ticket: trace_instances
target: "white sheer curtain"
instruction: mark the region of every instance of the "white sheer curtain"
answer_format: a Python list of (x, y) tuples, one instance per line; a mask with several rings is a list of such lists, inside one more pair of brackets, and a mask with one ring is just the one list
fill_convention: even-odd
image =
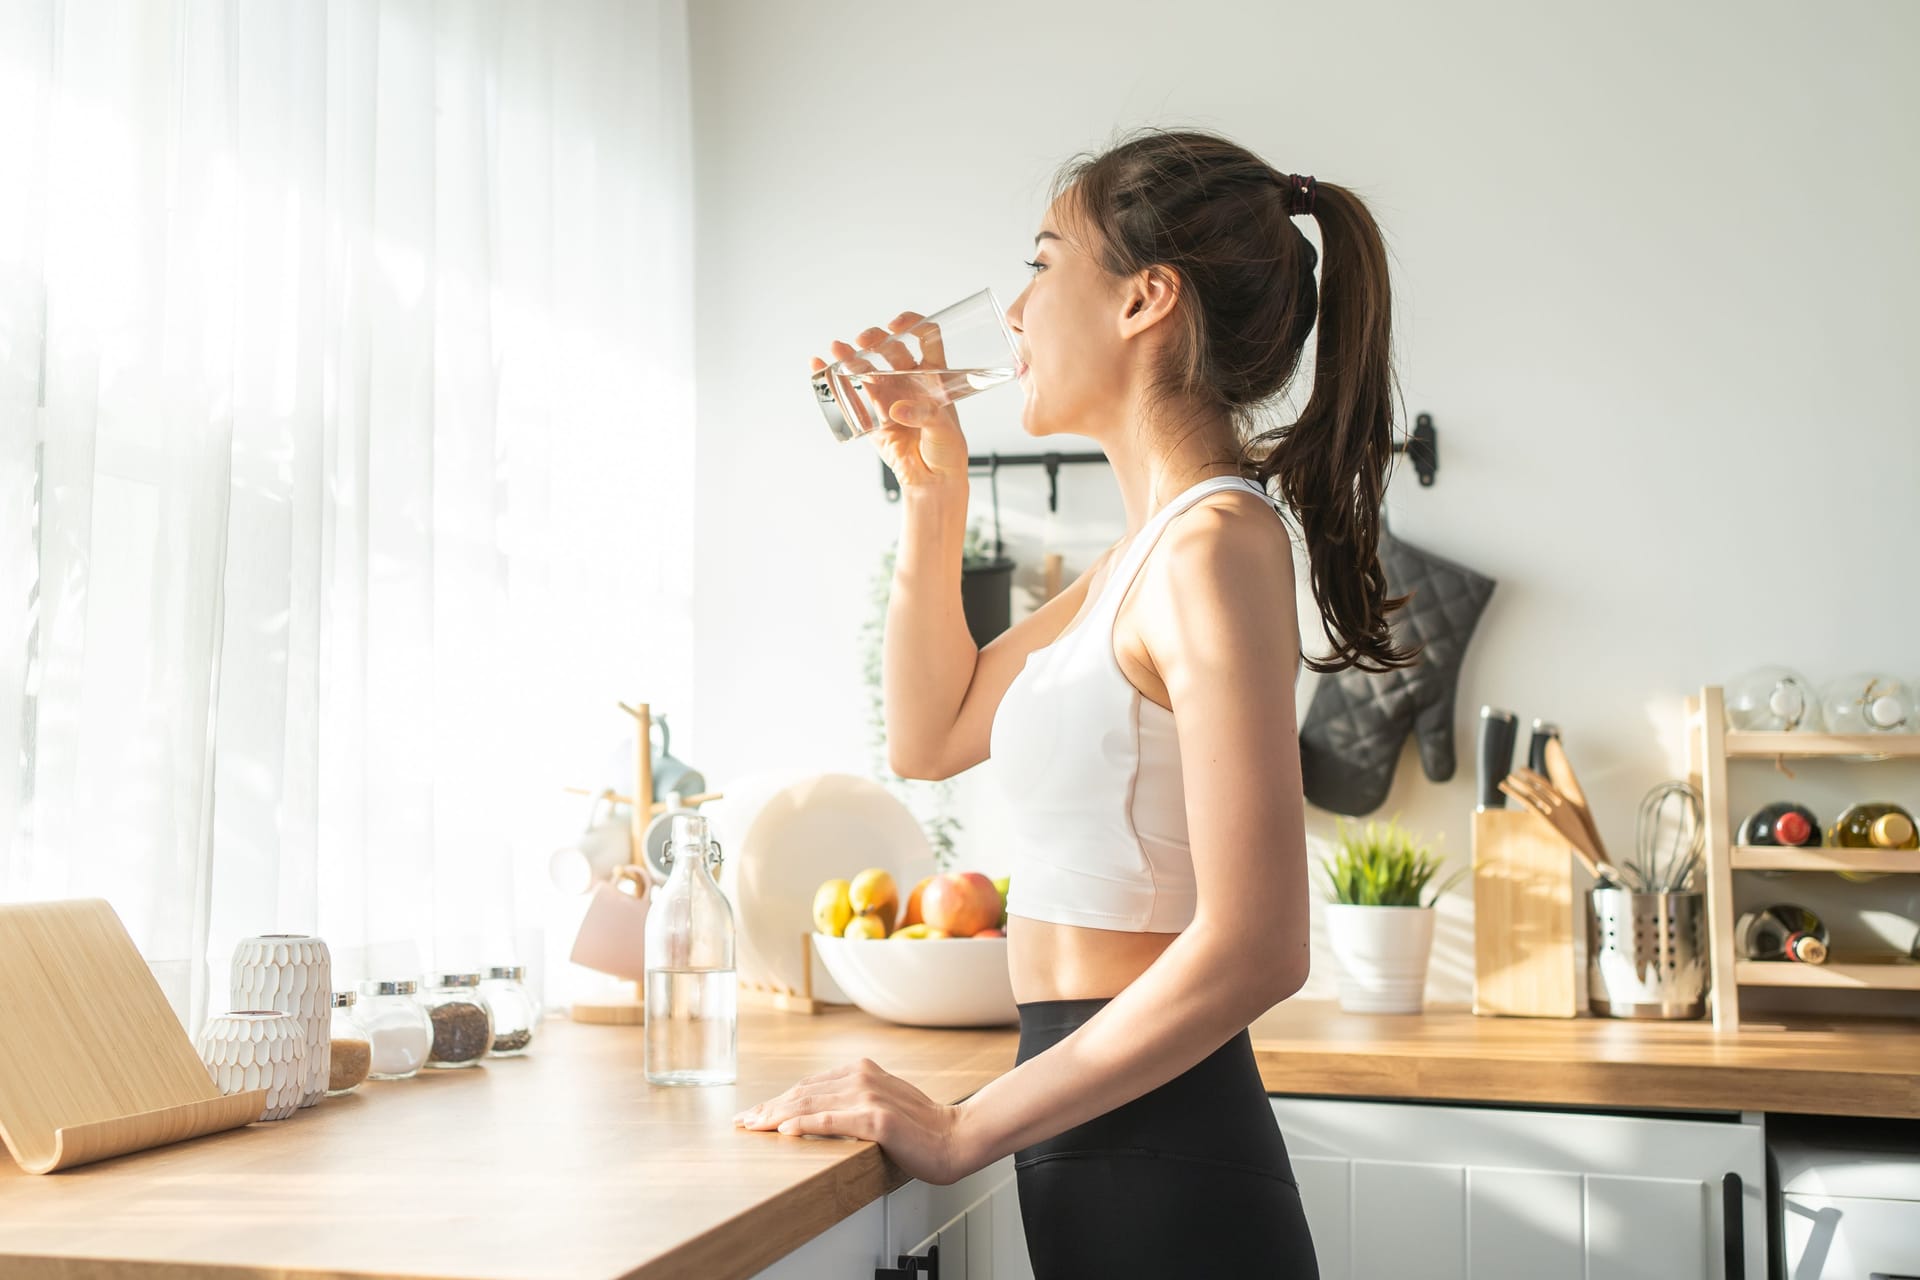
[(623, 697), (674, 706), (690, 671), (691, 188), (684, 0), (308, 0), (0, 2), (0, 900), (101, 896), (113, 903), (190, 1032), (226, 1005), (228, 955), (243, 935), (317, 931), (332, 946), (337, 980), (517, 960), (544, 976), (567, 940), (552, 937), (543, 856), (585, 811), (563, 784), (600, 785)]

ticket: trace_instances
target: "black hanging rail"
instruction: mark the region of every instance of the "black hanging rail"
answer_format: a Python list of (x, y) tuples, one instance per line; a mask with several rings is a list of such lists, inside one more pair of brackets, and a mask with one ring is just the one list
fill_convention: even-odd
[[(1062, 465), (1107, 462), (1107, 456), (1101, 451), (1072, 452), (1049, 451), (1035, 454), (1009, 454), (991, 453), (968, 456), (968, 470), (981, 469), (996, 471), (1000, 467), (1023, 466), (1045, 466), (1048, 476), (1048, 511), (1057, 512), (1059, 470)], [(1408, 438), (1395, 444), (1394, 451), (1405, 455), (1414, 468), (1423, 487), (1430, 487), (1434, 482), (1438, 467), (1437, 434), (1430, 414), (1420, 413)], [(881, 460), (883, 486), (888, 501), (898, 501), (901, 486), (889, 466)]]

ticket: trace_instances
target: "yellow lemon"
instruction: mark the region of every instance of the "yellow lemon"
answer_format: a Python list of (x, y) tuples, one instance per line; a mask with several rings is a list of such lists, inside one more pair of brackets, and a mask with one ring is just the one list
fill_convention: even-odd
[(898, 913), (898, 892), (896, 883), (890, 873), (881, 868), (868, 868), (854, 877), (849, 887), (849, 900), (854, 914), (877, 916), (888, 931), (894, 927)]
[(843, 936), (848, 938), (881, 939), (887, 936), (886, 926), (877, 915), (856, 915), (846, 924)]
[(816, 891), (812, 908), (812, 919), (816, 931), (835, 936), (841, 936), (853, 914), (849, 896), (849, 882), (844, 879), (831, 879), (822, 883)]

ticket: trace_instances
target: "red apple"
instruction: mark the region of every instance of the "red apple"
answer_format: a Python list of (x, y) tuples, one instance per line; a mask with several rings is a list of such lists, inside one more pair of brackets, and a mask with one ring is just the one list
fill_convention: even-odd
[(988, 928), (980, 931), (971, 936), (978, 938), (1004, 938), (1006, 935), (1003, 930), (996, 928)]
[(998, 924), (1001, 908), (1000, 896), (990, 879), (976, 872), (942, 873), (932, 878), (922, 891), (921, 904), (923, 918), (931, 927), (942, 929), (953, 937), (967, 937)]

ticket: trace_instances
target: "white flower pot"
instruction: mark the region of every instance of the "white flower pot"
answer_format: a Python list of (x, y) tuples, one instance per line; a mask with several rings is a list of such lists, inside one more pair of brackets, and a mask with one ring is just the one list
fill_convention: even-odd
[(265, 935), (243, 939), (235, 948), (231, 964), (230, 1007), (235, 1010), (275, 1010), (292, 1015), (299, 1024), (305, 1046), (304, 1063), (306, 1075), (299, 1107), (312, 1107), (327, 1094), (331, 1060), (331, 967), (329, 950), (323, 939), (308, 935)]
[(1420, 1013), (1423, 1009), (1425, 983), (1434, 931), (1434, 907), (1392, 907), (1329, 903), (1324, 905), (1328, 937), (1340, 966), (1339, 1001), (1345, 1011), (1363, 1013)]
[(257, 1089), (268, 1090), (262, 1120), (283, 1120), (300, 1108), (306, 1076), (304, 1029), (296, 1018), (279, 1010), (234, 1012), (209, 1018), (196, 1046), (222, 1096)]

